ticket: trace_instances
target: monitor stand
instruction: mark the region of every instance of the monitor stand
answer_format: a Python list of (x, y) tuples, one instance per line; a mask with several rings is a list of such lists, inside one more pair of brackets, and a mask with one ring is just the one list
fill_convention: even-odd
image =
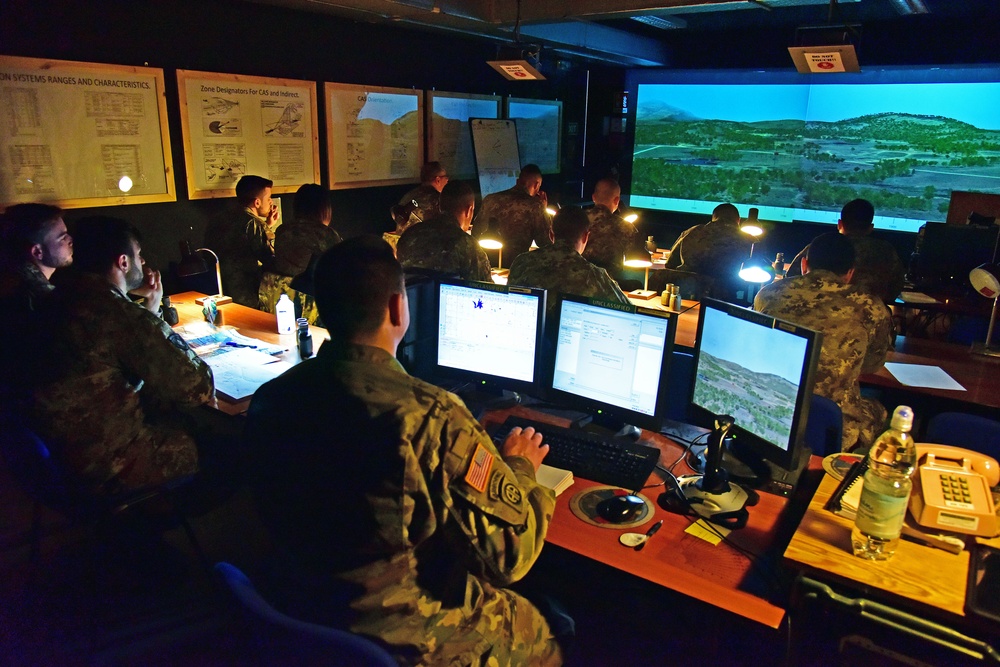
[[(723, 449), (721, 467), (729, 473), (729, 480), (746, 485), (758, 490), (786, 497), (791, 496), (803, 471), (807, 465), (810, 456), (808, 451), (804, 451), (800, 456), (799, 464), (795, 470), (790, 471), (774, 465), (741, 445), (736, 439), (726, 438)], [(707, 447), (694, 445), (685, 463), (695, 472), (704, 473), (706, 462)]]

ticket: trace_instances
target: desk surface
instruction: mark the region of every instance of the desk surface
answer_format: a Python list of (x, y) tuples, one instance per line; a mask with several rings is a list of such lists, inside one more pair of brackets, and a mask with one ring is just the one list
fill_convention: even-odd
[[(295, 334), (278, 334), (275, 315), (233, 303), (218, 306), (224, 317), (224, 326), (235, 327), (241, 334), (284, 346), (288, 351), (276, 357), (294, 364), (300, 361)], [(178, 310), (179, 326), (191, 323), (204, 321), (202, 306), (195, 303), (195, 299), (206, 295), (198, 292), (186, 292), (171, 295), (171, 304)], [(219, 409), (229, 414), (241, 414), (249, 407), (250, 397), (240, 400), (233, 400), (219, 394), (217, 398)], [(311, 326), (315, 352), (327, 338), (327, 332), (323, 328)]]
[(869, 595), (885, 595), (889, 600), (902, 601), (906, 606), (963, 616), (970, 553), (966, 550), (958, 554), (902, 540), (894, 557), (884, 562), (874, 562), (855, 557), (851, 551), (850, 537), (853, 521), (836, 515), (822, 508), (838, 486), (836, 480), (826, 474), (784, 554), (785, 560), (798, 569), (814, 574), (827, 581), (831, 579), (862, 589)]
[(967, 391), (933, 389), (903, 386), (884, 367), (875, 373), (862, 375), (860, 381), (862, 385), (881, 387), (916, 394), (936, 397), (993, 408), (1000, 408), (1000, 358), (972, 354), (967, 346), (939, 341), (899, 336), (896, 341), (895, 348), (889, 352), (887, 361), (891, 362), (939, 366), (964, 387)]
[[(604, 564), (774, 628), (779, 626), (785, 614), (785, 608), (761, 596), (767, 589), (767, 581), (748, 557), (726, 542), (715, 545), (685, 532), (692, 520), (657, 507), (651, 520), (639, 528), (628, 529), (644, 532), (656, 521), (662, 519), (663, 526), (641, 552), (620, 545), (618, 538), (625, 529), (592, 526), (577, 518), (569, 507), (570, 499), (579, 492), (598, 485), (588, 480), (576, 478), (573, 485), (559, 496), (546, 541)], [(789, 499), (762, 492), (760, 503), (750, 509), (750, 518), (746, 527), (730, 533), (728, 539), (773, 566), (779, 561), (783, 545), (778, 537), (793, 519)], [(681, 446), (661, 435), (643, 431), (641, 443), (657, 446), (661, 451), (661, 463), (669, 466), (682, 452)], [(502, 421), (511, 414), (558, 424), (561, 420), (521, 407), (488, 413), (483, 422), (488, 425)], [(648, 483), (657, 487), (645, 489), (641, 492), (655, 504), (664, 487), (659, 473), (653, 472)], [(682, 462), (675, 471), (679, 474), (690, 472)]]
[[(678, 325), (674, 345), (693, 349), (695, 343), (700, 309), (700, 302), (692, 300), (682, 300), (682, 307), (678, 319)], [(635, 306), (667, 311), (666, 307), (661, 304), (659, 297), (644, 299), (629, 297), (630, 302)]]

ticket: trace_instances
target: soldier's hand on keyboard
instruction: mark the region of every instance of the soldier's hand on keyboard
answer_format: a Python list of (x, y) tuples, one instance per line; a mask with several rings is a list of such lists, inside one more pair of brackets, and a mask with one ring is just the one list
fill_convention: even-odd
[(508, 435), (501, 448), (501, 455), (506, 456), (522, 456), (530, 460), (536, 472), (549, 450), (549, 446), (542, 443), (542, 434), (537, 432), (531, 426), (522, 430), (520, 427), (514, 427)]

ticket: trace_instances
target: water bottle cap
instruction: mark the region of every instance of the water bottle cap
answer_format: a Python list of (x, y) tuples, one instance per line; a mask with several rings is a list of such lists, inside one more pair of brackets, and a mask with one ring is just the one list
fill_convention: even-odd
[(891, 428), (905, 432), (911, 430), (914, 416), (913, 411), (909, 406), (901, 405), (894, 410), (891, 422)]

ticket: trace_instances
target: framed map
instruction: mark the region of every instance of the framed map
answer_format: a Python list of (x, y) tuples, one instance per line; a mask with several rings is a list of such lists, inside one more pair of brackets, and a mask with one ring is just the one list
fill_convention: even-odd
[(69, 208), (176, 201), (176, 195), (164, 93), (164, 78), (162, 69), (68, 61), (0, 56), (0, 207), (29, 202), (46, 202)]
[(316, 86), (314, 82), (243, 75), (178, 70), (177, 74), (189, 198), (197, 199), (235, 196), (235, 184), (244, 174), (253, 174), (273, 180), (272, 193), (294, 192), (304, 183), (320, 183)]
[(440, 161), (452, 179), (467, 179), (476, 177), (476, 168), (469, 125), (469, 118), (496, 119), (500, 118), (501, 97), (492, 95), (477, 95), (428, 91), (428, 161)]
[(418, 181), (423, 159), (423, 92), (418, 90), (333, 83), (326, 82), (324, 86), (329, 169), (331, 189), (412, 183)]
[(537, 164), (544, 174), (559, 173), (561, 166), (562, 101), (525, 99), (511, 97), (506, 100), (506, 118), (516, 120), (519, 150), (522, 164)]

